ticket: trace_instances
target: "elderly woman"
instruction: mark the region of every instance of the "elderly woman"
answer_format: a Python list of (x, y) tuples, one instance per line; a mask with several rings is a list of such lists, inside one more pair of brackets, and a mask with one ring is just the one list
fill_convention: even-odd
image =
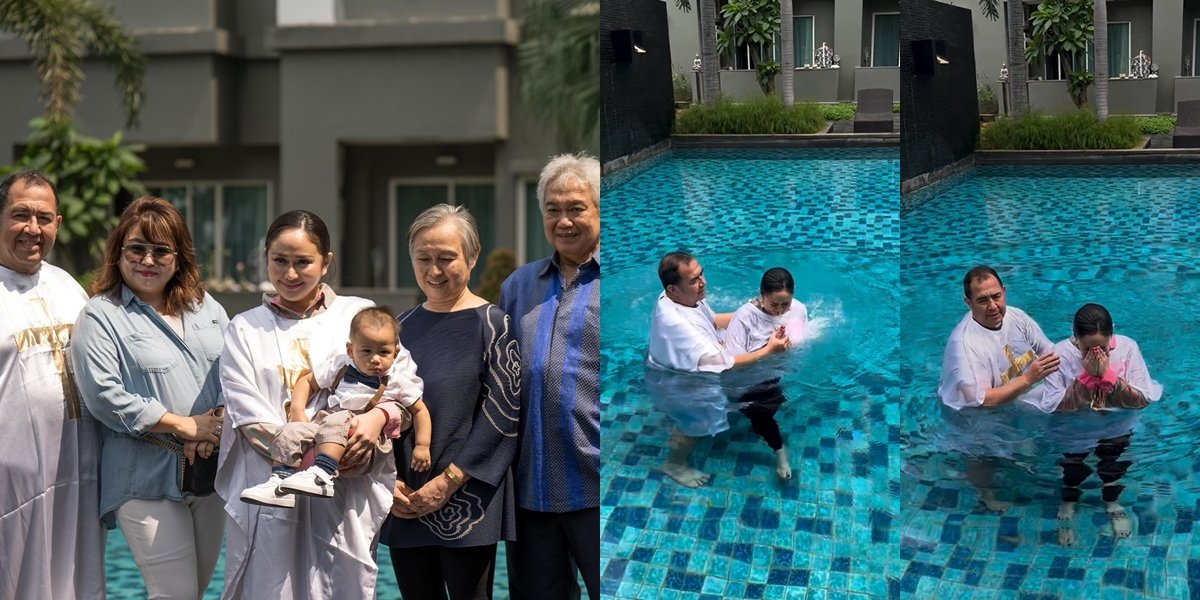
[(537, 191), (546, 238), (554, 248), (553, 255), (520, 267), (505, 281), (501, 291), (500, 304), (513, 320), (514, 336), (520, 341), (522, 357), (522, 418), (521, 447), (516, 468), (518, 542), (508, 545), (510, 592), (514, 600), (538, 598), (565, 598), (578, 590), (572, 560), (578, 567), (591, 598), (599, 598), (599, 309), (600, 165), (596, 158), (582, 154), (564, 154), (551, 158), (541, 172)]
[(214, 453), (222, 428), (218, 409), (223, 399), (216, 371), (228, 314), (202, 287), (193, 244), (182, 216), (168, 201), (146, 196), (131, 203), (107, 241), (103, 264), (92, 285), (93, 296), (79, 316), (71, 346), (71, 357), (80, 391), (90, 413), (105, 426), (100, 462), (101, 517), (110, 528), (118, 522), (146, 584), (149, 598), (198, 598), (207, 587), (219, 555), (225, 522), (222, 499), (213, 493)]
[(430, 448), (433, 469), (418, 472), (410, 468), (414, 439), (411, 432), (401, 437), (395, 451), (397, 475), (392, 513), (380, 533), (380, 541), (391, 548), (391, 558), (401, 593), (405, 600), (443, 599), (491, 598), (496, 545), (501, 539), (512, 540), (515, 534), (513, 484), (510, 471), (517, 449), (520, 362), (517, 341), (511, 336), (509, 318), (498, 308), (466, 289), (481, 249), (475, 221), (465, 209), (442, 204), (421, 212), (409, 229), (408, 242), (417, 282), (428, 300), (399, 316), (401, 341), (418, 366), (417, 373), (424, 382), (424, 398), (433, 426)]

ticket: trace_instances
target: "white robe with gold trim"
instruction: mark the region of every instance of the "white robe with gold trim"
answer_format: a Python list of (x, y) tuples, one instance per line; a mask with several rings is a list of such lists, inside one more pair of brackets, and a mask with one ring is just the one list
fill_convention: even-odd
[(65, 349), (73, 324), (88, 298), (80, 286), (64, 270), (44, 263), (34, 275), (25, 275), (0, 266), (0, 441), (5, 447), (0, 453), (0, 599), (66, 600), (104, 598), (104, 530), (100, 521), (97, 471), (100, 445), (98, 426), (80, 403), (67, 367)]

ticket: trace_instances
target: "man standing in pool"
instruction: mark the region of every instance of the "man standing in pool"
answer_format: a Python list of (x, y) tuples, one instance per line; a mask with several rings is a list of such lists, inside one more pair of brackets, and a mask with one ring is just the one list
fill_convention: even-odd
[[(660, 261), (658, 272), (664, 291), (658, 299), (651, 322), (648, 361), (653, 367), (692, 372), (721, 372), (736, 365), (747, 364), (791, 346), (787, 336), (781, 327), (760, 349), (734, 356), (727, 352), (717, 330), (727, 327), (734, 313), (716, 314), (705, 301), (706, 285), (702, 268), (693, 256), (686, 252), (678, 251), (666, 254)], [(671, 415), (679, 428), (673, 433), (663, 472), (681, 484), (690, 487), (698, 487), (709, 481), (710, 475), (688, 466), (687, 461), (699, 438), (727, 428), (724, 409), (710, 411), (712, 417), (676, 414), (688, 410), (687, 402), (676, 403)], [(705, 408), (698, 401), (696, 411), (704, 412)], [(722, 423), (711, 423), (715, 419)]]
[[(945, 349), (939, 392), (942, 403), (956, 411), (973, 407), (997, 407), (1011, 402), (1059, 369), (1059, 358), (1052, 352), (1053, 346), (1037, 324), (1023, 311), (1006, 305), (1006, 291), (997, 272), (989, 266), (976, 266), (963, 277), (964, 302), (969, 310), (952, 332)], [(993, 473), (991, 467), (982, 461), (968, 459), (968, 477), (979, 490), (981, 499), (989, 509), (999, 511), (1006, 509), (1008, 505), (997, 501), (991, 485)]]

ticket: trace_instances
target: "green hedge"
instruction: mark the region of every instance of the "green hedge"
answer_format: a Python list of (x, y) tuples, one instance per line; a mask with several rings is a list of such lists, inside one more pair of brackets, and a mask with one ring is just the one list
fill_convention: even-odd
[(825, 120), (830, 121), (852, 120), (856, 113), (856, 105), (851, 102), (842, 102), (834, 104), (824, 104), (820, 106)]
[(1169, 115), (1155, 115), (1157, 116), (1135, 117), (1141, 133), (1149, 135), (1162, 134), (1168, 134), (1172, 133), (1176, 124), (1176, 117)]
[(786, 110), (778, 96), (773, 96), (746, 102), (737, 103), (723, 98), (711, 106), (694, 105), (678, 114), (675, 121), (675, 134), (808, 134), (825, 130), (825, 119), (817, 105), (810, 103), (798, 103)]
[(978, 147), (983, 150), (1078, 150), (1123, 149), (1131, 148), (1141, 140), (1141, 132), (1136, 119), (1126, 116), (1114, 116), (1101, 123), (1088, 109), (1081, 109), (1075, 112), (1049, 117), (1032, 112), (1019, 119), (1000, 119), (983, 128)]

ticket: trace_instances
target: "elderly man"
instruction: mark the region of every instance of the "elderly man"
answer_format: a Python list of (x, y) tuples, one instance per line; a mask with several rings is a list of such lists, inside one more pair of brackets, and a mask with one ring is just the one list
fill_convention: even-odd
[(0, 455), (0, 478), (4, 481), (0, 497), (0, 598), (78, 599), (104, 597), (103, 532), (99, 518), (97, 474), (98, 432), (82, 405), (67, 367), (66, 348), (75, 319), (88, 298), (82, 289), (65, 271), (43, 262), (53, 246), (62, 217), (57, 213), (57, 193), (48, 178), (35, 170), (12, 174), (0, 182), (0, 437), (8, 449)]
[[(995, 407), (1012, 402), (1058, 369), (1059, 359), (1052, 351), (1053, 346), (1038, 325), (1027, 313), (1006, 304), (1006, 291), (998, 273), (989, 266), (976, 266), (963, 277), (964, 302), (969, 309), (952, 332), (945, 348), (939, 395), (943, 404), (956, 412), (970, 407)], [(994, 466), (990, 459), (980, 459), (973, 450), (967, 461), (967, 476), (979, 491), (981, 501), (992, 511), (1004, 511), (1009, 505), (997, 499), (993, 488)], [(997, 415), (952, 414), (949, 421), (960, 426), (966, 436), (971, 427), (964, 421), (973, 421), (978, 427), (984, 419), (991, 424), (982, 428), (998, 435), (1004, 420), (996, 421)], [(985, 451), (1003, 456), (1006, 452), (996, 440), (1004, 438), (999, 434)]]
[(659, 384), (659, 370), (718, 373), (737, 365), (748, 364), (791, 346), (782, 329), (768, 339), (766, 345), (753, 351), (735, 355), (727, 351), (718, 330), (727, 328), (733, 313), (716, 314), (706, 302), (706, 282), (702, 267), (690, 253), (678, 251), (669, 253), (661, 259), (657, 272), (664, 290), (658, 299), (650, 325), (647, 383), (653, 390), (655, 403), (672, 417), (678, 427), (672, 437), (663, 472), (681, 484), (690, 487), (699, 487), (709, 480), (709, 475), (687, 465), (687, 461), (699, 438), (716, 434), (728, 428), (727, 413), (728, 402), (719, 382), (666, 377), (672, 381)]
[(501, 306), (512, 320), (522, 355), (520, 451), (516, 467), (518, 541), (509, 547), (511, 597), (559, 600), (578, 594), (573, 563), (578, 567), (592, 600), (599, 600), (599, 276), (599, 207), (600, 165), (594, 157), (567, 154), (553, 157), (542, 170), (537, 191), (547, 238), (555, 249), (554, 255), (522, 266), (505, 281), (501, 290)]

